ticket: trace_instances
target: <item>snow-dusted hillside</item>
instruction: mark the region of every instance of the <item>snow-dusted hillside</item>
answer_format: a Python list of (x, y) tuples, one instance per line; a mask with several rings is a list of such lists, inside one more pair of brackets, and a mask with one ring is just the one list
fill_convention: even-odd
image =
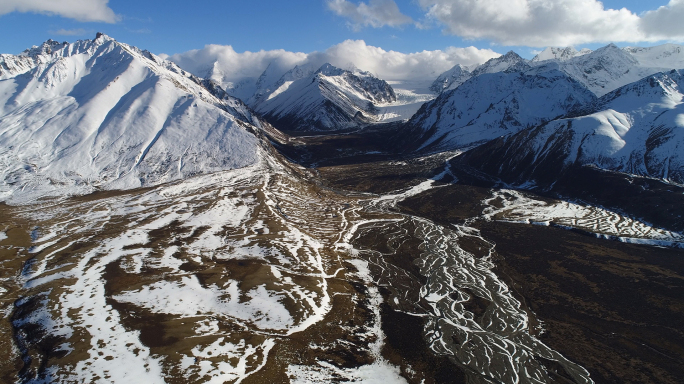
[(659, 178), (684, 184), (684, 107), (682, 103), (684, 96), (684, 70), (659, 73), (613, 91), (597, 101), (595, 113), (575, 118), (557, 120), (543, 126), (501, 139), (474, 150), (470, 157), (488, 158), (483, 163), (484, 168), (498, 169), (498, 176), (503, 176), (510, 181), (521, 182), (544, 180), (550, 182), (566, 167), (572, 165), (592, 165), (603, 169)]
[(467, 147), (494, 139), (503, 135), (508, 135), (566, 115), (594, 101), (595, 97), (582, 85), (562, 72), (555, 70), (549, 70), (544, 72), (534, 73), (511, 72), (487, 73), (474, 77), (452, 91), (444, 93), (433, 101), (426, 104), (409, 122), (410, 127), (424, 132), (423, 148), (431, 146), (430, 150), (444, 150)]
[(303, 131), (312, 130), (329, 130), (350, 128), (380, 120), (378, 106), (385, 105), (396, 101), (396, 96), (391, 86), (386, 82), (375, 77), (368, 72), (343, 70), (326, 63), (314, 72), (308, 67), (296, 67), (285, 75), (271, 87), (262, 87), (263, 91), (258, 91), (250, 101), (250, 105), (278, 128)]
[(96, 39), (64, 44), (49, 41), (18, 56), (3, 55), (0, 97), (0, 199), (56, 194), (83, 193), (97, 189), (128, 188), (150, 185), (203, 173), (246, 166), (257, 161), (258, 141), (245, 127), (260, 124), (241, 101), (229, 96), (213, 82), (198, 78), (148, 52), (118, 42), (99, 33)]

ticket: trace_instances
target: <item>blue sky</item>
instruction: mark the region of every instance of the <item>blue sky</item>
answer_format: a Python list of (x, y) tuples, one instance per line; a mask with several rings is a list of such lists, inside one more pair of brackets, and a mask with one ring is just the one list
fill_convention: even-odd
[[(398, 25), (375, 25), (365, 24), (352, 16), (333, 11), (332, 0), (291, 1), (274, 0), (252, 1), (200, 1), (194, 2), (168, 0), (163, 3), (135, 0), (66, 0), (77, 8), (79, 3), (99, 3), (94, 6), (110, 9), (116, 16), (114, 22), (90, 21), (79, 21), (83, 16), (65, 16), (26, 12), (11, 11), (12, 5), (0, 7), (0, 48), (0, 53), (17, 53), (30, 46), (48, 39), (72, 41), (85, 38), (92, 38), (97, 31), (102, 31), (118, 40), (158, 53), (173, 54), (201, 48), (208, 44), (231, 45), (237, 52), (281, 49), (298, 52), (322, 51), (347, 39), (363, 40), (369, 45), (406, 53), (455, 47), (474, 46), (480, 48), (489, 48), (501, 53), (513, 49), (525, 57), (538, 47), (527, 47), (524, 38), (516, 45), (490, 36), (479, 37), (463, 36), (448, 30), (447, 24), (425, 16), (428, 8), (419, 5), (432, 5), (428, 0), (396, 0), (396, 5), (403, 16), (413, 21)], [(636, 15), (667, 5), (668, 1), (612, 1), (603, 1), (604, 9), (626, 8)], [(367, 0), (363, 2), (338, 0), (339, 4), (348, 6), (369, 5), (385, 5), (393, 0)], [(576, 44), (575, 46), (595, 48), (606, 43), (602, 41)], [(652, 41), (618, 42), (622, 45), (653, 45)], [(506, 0), (510, 3), (523, 3), (528, 0)], [(492, 33), (512, 33), (509, 31), (496, 31)], [(581, 0), (561, 0), (573, 3)], [(470, 0), (451, 0), (466, 3)], [(43, 0), (32, 0), (37, 4)], [(2, 0), (11, 3), (16, 0)]]

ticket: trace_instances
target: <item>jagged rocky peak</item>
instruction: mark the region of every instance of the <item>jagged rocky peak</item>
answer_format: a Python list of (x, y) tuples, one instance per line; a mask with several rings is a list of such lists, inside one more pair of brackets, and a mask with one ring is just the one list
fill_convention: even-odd
[(441, 74), (430, 86), (430, 90), (436, 93), (440, 93), (457, 88), (469, 79), (483, 74), (503, 72), (523, 72), (531, 68), (530, 62), (523, 58), (513, 51), (510, 51), (504, 55), (489, 60), (483, 64), (476, 67), (471, 71), (465, 66), (458, 64), (449, 70)]
[(549, 60), (553, 60), (566, 61), (578, 56), (586, 55), (592, 52), (590, 49), (585, 48), (579, 51), (578, 51), (573, 47), (548, 47), (535, 56), (531, 61), (534, 62), (539, 62)]
[(460, 64), (457, 64), (449, 70), (443, 73), (431, 84), (430, 89), (433, 92), (438, 93), (438, 94), (447, 90), (455, 88), (464, 82), (472, 76), (468, 68)]
[(523, 58), (513, 51), (509, 51), (505, 55), (491, 59), (476, 68), (472, 73), (473, 77), (486, 73), (509, 72), (522, 72), (530, 68), (531, 66), (527, 60)]
[(334, 66), (329, 63), (324, 63), (316, 72), (316, 74), (322, 74), (326, 76), (339, 76), (347, 72), (352, 73), (349, 71), (347, 71), (340, 68)]
[(66, 42), (60, 43), (51, 39), (49, 39), (43, 43), (39, 46), (35, 46), (20, 53), (20, 56), (33, 57), (44, 55), (50, 55), (55, 51), (62, 48), (69, 44)]

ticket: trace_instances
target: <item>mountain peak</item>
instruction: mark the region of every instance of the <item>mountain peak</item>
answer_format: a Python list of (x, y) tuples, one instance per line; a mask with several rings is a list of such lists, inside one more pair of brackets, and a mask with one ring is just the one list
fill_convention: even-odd
[(613, 43), (611, 43), (607, 45), (598, 49), (595, 51), (594, 52), (608, 53), (609, 52), (625, 52)]
[(472, 71), (472, 75), (475, 76), (486, 73), (507, 72), (511, 71), (516, 72), (521, 72), (529, 69), (530, 65), (527, 60), (523, 58), (513, 51), (509, 51), (505, 55), (491, 59), (476, 68)]
[(468, 79), (470, 78), (471, 74), (467, 67), (460, 64), (456, 64), (456, 65), (447, 71), (441, 74), (431, 85), (430, 90), (438, 94), (447, 90), (457, 87)]
[(101, 32), (97, 32), (94, 40), (96, 41), (101, 40), (102, 42), (109, 41), (115, 41), (115, 39)]
[(19, 56), (34, 57), (42, 55), (50, 55), (55, 51), (69, 44), (66, 42), (60, 43), (51, 39), (48, 39), (39, 46), (35, 46), (35, 45), (30, 48), (23, 51)]
[(509, 59), (523, 59), (517, 53), (512, 50), (508, 51), (503, 57)]
[(329, 63), (324, 63), (316, 72), (316, 74), (322, 74), (326, 76), (338, 76), (346, 72), (345, 70), (338, 68), (334, 66)]

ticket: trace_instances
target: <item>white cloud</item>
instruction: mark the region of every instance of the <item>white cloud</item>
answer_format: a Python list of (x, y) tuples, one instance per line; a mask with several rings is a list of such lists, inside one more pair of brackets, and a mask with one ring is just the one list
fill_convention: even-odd
[(518, 45), (539, 47), (549, 45), (559, 45), (563, 46), (597, 42), (624, 41), (634, 42), (646, 39), (639, 27), (640, 20), (639, 16), (624, 8), (619, 10), (605, 9), (601, 1), (591, 0), (418, 0), (419, 4), (427, 12), (427, 16), (437, 21), (445, 27), (445, 32), (468, 39), (489, 39), (504, 45)]
[(62, 0), (58, 1), (54, 0), (2, 0), (0, 3), (0, 16), (12, 12), (26, 12), (39, 13), (51, 15), (58, 15), (63, 17), (85, 22), (101, 22), (114, 23), (120, 19), (108, 5), (108, 0)]
[(206, 76), (208, 71), (216, 64), (223, 73), (226, 81), (236, 82), (246, 78), (257, 77), (264, 71), (269, 64), (284, 72), (305, 61), (308, 55), (304, 53), (298, 53), (279, 50), (237, 53), (231, 46), (217, 45), (212, 44), (198, 50), (193, 50), (167, 57), (183, 68), (199, 76)]
[(432, 80), (442, 73), (457, 64), (469, 65), (482, 63), (500, 55), (492, 50), (472, 47), (461, 48), (451, 47), (441, 50), (404, 53), (393, 51), (386, 51), (381, 48), (367, 45), (363, 40), (347, 40), (322, 52), (298, 53), (281, 50), (237, 53), (231, 46), (209, 45), (204, 48), (170, 56), (169, 59), (175, 62), (183, 68), (200, 76), (206, 76), (208, 71), (216, 64), (224, 76), (224, 81), (237, 82), (243, 79), (258, 77), (270, 64), (273, 72), (282, 74), (297, 65), (309, 64), (319, 66), (327, 62), (342, 68), (349, 68), (351, 64), (360, 69), (371, 72), (380, 78), (387, 80)]
[(661, 40), (673, 40), (684, 41), (684, 0), (671, 0), (667, 6), (660, 7), (656, 10), (646, 12), (642, 17), (642, 21), (641, 26), (644, 33), (654, 39)]
[(473, 47), (462, 48), (450, 47), (444, 50), (426, 51), (411, 53), (404, 53), (393, 51), (386, 51), (381, 48), (367, 45), (363, 40), (348, 40), (327, 49), (325, 52), (317, 52), (309, 55), (309, 60), (317, 65), (327, 62), (339, 67), (345, 68), (352, 64), (360, 69), (371, 72), (380, 78), (388, 80), (433, 79), (457, 64), (469, 65), (482, 63), (494, 57), (501, 55), (489, 49), (480, 49)]
[(328, 8), (337, 14), (351, 20), (350, 24), (356, 31), (367, 26), (378, 28), (385, 26), (397, 27), (414, 22), (411, 18), (402, 14), (394, 0), (371, 0), (367, 3), (361, 2), (357, 5), (347, 0), (328, 0)]
[(608, 10), (599, 0), (414, 0), (426, 14), (420, 21), (415, 22), (409, 17), (401, 13), (394, 0), (371, 0), (367, 3), (362, 2), (358, 4), (345, 0), (327, 0), (328, 7), (337, 14), (350, 20), (350, 25), (357, 30), (365, 26), (378, 27), (387, 26), (398, 27), (412, 22), (419, 29), (427, 29), (437, 26), (443, 27), (445, 33), (473, 40), (481, 39), (504, 45), (515, 45), (535, 47), (554, 46), (567, 46), (592, 43), (623, 42), (654, 42), (663, 40), (684, 41), (684, 0), (671, 0), (668, 5), (639, 15), (625, 8)]

